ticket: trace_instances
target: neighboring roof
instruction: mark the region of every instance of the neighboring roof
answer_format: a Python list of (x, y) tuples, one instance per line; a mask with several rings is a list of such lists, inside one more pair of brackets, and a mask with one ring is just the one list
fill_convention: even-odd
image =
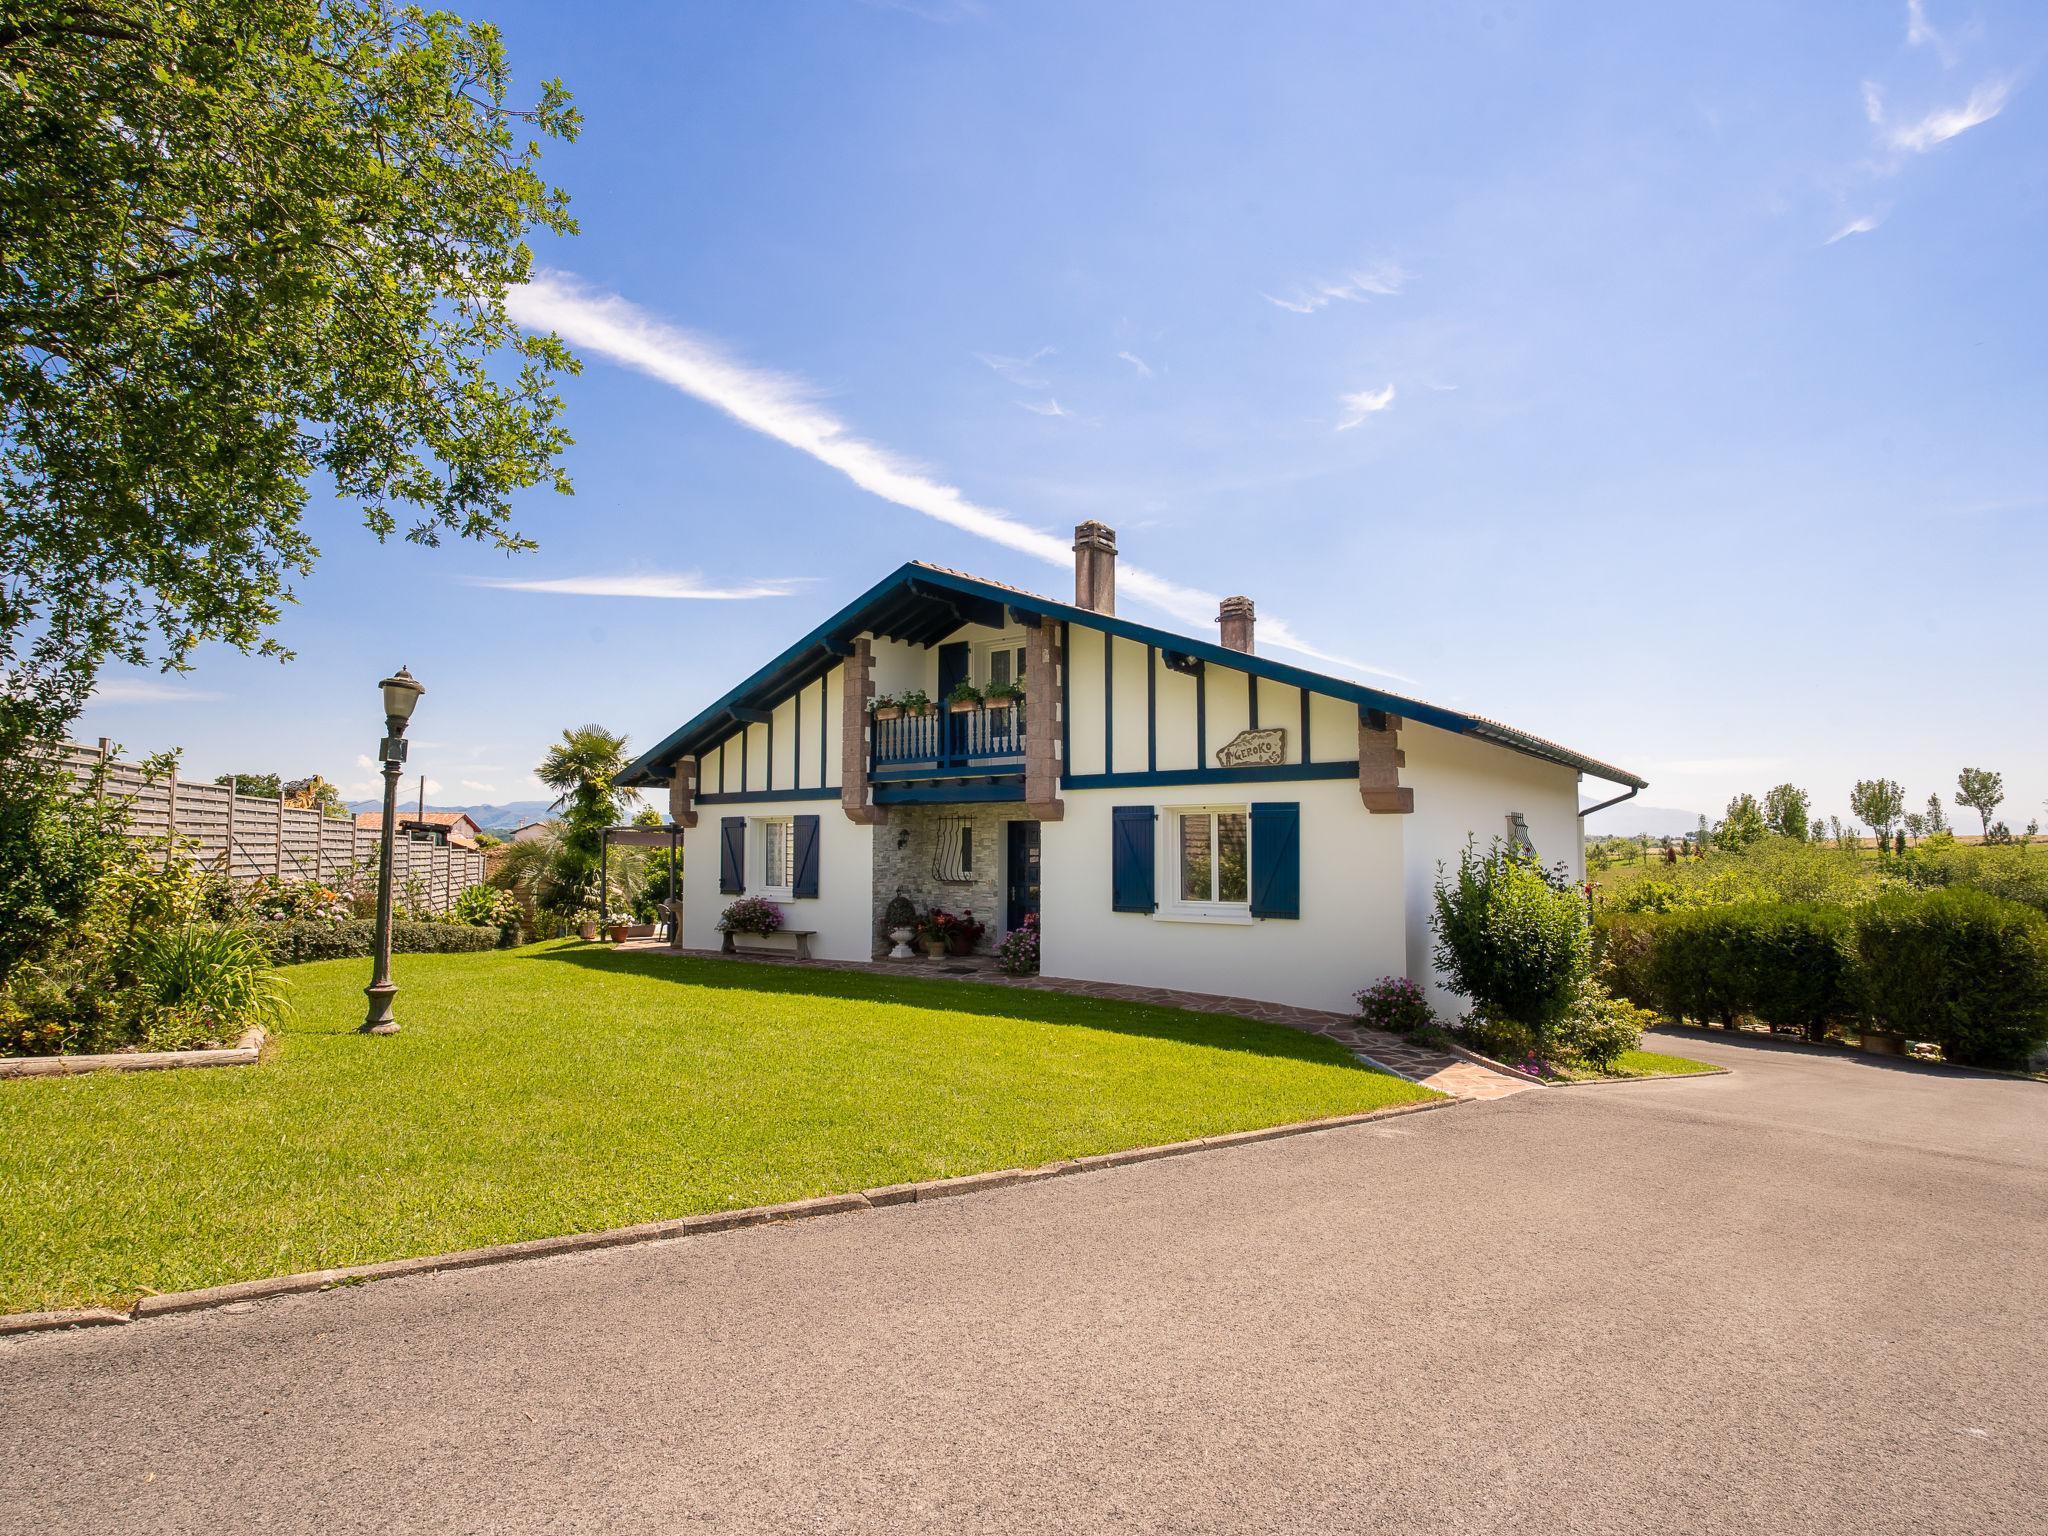
[(907, 562), (630, 764), (617, 782), (626, 787), (662, 782), (677, 758), (700, 752), (731, 732), (736, 722), (732, 710), (767, 707), (829, 670), (851, 651), (853, 639), (866, 631), (915, 644), (933, 644), (966, 622), (1004, 627), (1010, 614), (1027, 613), (1057, 621), (1084, 624), (1180, 656), (1225, 666), (1291, 686), (1302, 687), (1490, 743), (1639, 790), (1648, 783), (1637, 775), (1496, 721), (1439, 706), (1346, 679), (1309, 670), (1116, 616), (1098, 613), (1015, 587), (923, 562)]
[[(398, 827), (423, 827), (444, 829), (453, 834), (466, 824), (468, 830), (465, 837), (472, 838), (483, 829), (465, 812), (427, 811), (423, 815), (416, 813), (401, 813), (398, 819)], [(354, 818), (358, 825), (370, 830), (382, 829), (382, 812), (359, 812)]]

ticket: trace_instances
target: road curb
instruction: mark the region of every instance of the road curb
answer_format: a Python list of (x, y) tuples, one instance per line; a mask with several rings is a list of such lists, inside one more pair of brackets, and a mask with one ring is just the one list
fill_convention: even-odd
[(706, 1213), (593, 1232), (541, 1238), (443, 1254), (318, 1270), (143, 1297), (126, 1312), (108, 1307), (0, 1315), (0, 1337), (124, 1323), (348, 1287), (384, 1280), (657, 1242), (737, 1229), (959, 1197), (1061, 1177), (1355, 1126), (1414, 1114), (1453, 1108), (1472, 1101), (1447, 1097), (1357, 1113), (1058, 1161), (1030, 1168), (1006, 1169), (727, 1211)]

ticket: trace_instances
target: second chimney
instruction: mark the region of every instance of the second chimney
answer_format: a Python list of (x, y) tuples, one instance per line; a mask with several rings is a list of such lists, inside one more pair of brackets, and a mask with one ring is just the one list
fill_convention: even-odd
[(1222, 600), (1218, 617), (1222, 645), (1227, 649), (1248, 654), (1254, 651), (1254, 605), (1250, 598), (1242, 595), (1227, 597)]
[(1078, 607), (1107, 615), (1115, 615), (1115, 571), (1117, 552), (1115, 531), (1100, 522), (1090, 520), (1075, 528), (1075, 602)]

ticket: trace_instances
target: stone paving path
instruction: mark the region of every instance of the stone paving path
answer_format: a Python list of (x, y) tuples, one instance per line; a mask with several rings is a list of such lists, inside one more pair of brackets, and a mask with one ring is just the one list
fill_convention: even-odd
[[(1453, 1097), (1482, 1100), (1501, 1098), (1539, 1085), (1527, 1079), (1505, 1074), (1441, 1050), (1418, 1046), (1395, 1035), (1364, 1027), (1349, 1015), (1259, 1000), (1115, 983), (1042, 976), (1010, 977), (997, 970), (989, 956), (929, 960), (857, 962), (751, 954), (745, 961), (834, 970), (903, 975), (938, 980), (958, 980), (1231, 1015), (1272, 1023), (1333, 1039), (1366, 1063)], [(671, 948), (660, 940), (625, 941), (617, 949), (639, 953), (713, 960), (733, 960), (720, 952)]]

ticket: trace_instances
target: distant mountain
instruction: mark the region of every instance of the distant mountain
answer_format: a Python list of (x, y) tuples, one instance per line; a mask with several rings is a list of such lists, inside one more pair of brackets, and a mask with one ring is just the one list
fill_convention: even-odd
[(1697, 830), (1700, 813), (1696, 811), (1646, 805), (1633, 801), (1626, 801), (1610, 809), (1586, 818), (1585, 829), (1588, 837), (1627, 836), (1674, 837)]
[[(430, 803), (426, 809), (433, 811), (466, 813), (483, 830), (503, 833), (530, 822), (550, 819), (550, 802), (541, 800), (511, 802), (501, 805), (453, 805)], [(366, 799), (348, 804), (351, 812), (381, 811), (382, 799)], [(416, 811), (418, 802), (401, 797), (400, 816)]]

